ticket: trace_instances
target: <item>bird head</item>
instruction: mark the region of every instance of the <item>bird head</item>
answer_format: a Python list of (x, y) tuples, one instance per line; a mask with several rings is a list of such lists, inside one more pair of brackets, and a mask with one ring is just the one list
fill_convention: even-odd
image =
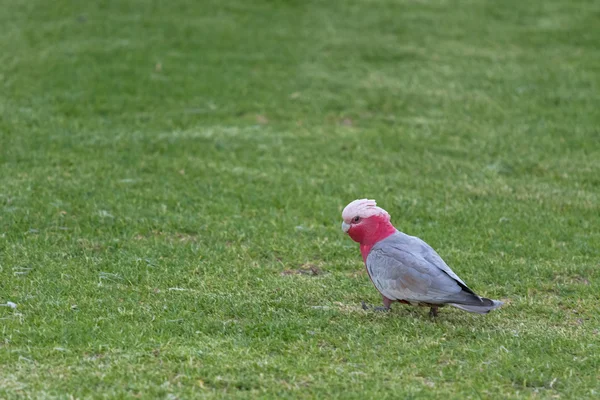
[(377, 206), (375, 200), (361, 199), (353, 201), (346, 206), (342, 213), (342, 230), (350, 236), (355, 241), (363, 245), (371, 245), (384, 238), (394, 233), (396, 230), (390, 222), (390, 215), (383, 209)]

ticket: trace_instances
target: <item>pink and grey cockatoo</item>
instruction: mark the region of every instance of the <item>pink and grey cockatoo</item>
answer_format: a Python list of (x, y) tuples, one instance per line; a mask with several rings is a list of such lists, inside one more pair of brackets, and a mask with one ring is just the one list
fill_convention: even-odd
[[(392, 302), (396, 301), (408, 304), (431, 307), (430, 316), (436, 316), (438, 308), (447, 304), (469, 312), (484, 314), (501, 306), (503, 302), (480, 297), (467, 286), (429, 245), (419, 238), (400, 232), (391, 224), (389, 213), (377, 206), (374, 200), (360, 199), (349, 203), (342, 212), (342, 228), (352, 239), (360, 244), (360, 250), (370, 278), (382, 296), (384, 307), (378, 307), (377, 310), (389, 310)], [(363, 308), (367, 308), (363, 301)]]

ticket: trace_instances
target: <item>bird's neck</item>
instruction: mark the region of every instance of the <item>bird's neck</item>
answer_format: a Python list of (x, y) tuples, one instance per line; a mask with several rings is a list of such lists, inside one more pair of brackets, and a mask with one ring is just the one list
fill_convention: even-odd
[(368, 235), (368, 239), (363, 239), (360, 243), (360, 250), (364, 261), (366, 262), (366, 259), (373, 246), (377, 243), (392, 235), (397, 231), (395, 227), (388, 221), (385, 223), (379, 225), (377, 230)]
[(365, 245), (361, 244), (360, 247), (361, 254), (364, 262), (366, 263), (366, 260), (369, 253), (373, 245)]

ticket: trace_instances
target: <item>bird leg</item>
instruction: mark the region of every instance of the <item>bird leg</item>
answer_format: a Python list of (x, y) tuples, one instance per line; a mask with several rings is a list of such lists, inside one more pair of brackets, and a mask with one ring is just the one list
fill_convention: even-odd
[(394, 301), (382, 295), (382, 299), (384, 307), (385, 308), (389, 310), (391, 307), (392, 302)]
[(371, 305), (367, 305), (363, 300), (362, 305), (363, 310), (367, 310), (371, 309), (375, 311), (388, 311), (391, 309), (391, 305), (393, 301), (393, 300), (389, 299), (384, 296), (382, 296), (383, 300), (383, 306), (375, 307)]
[(429, 316), (432, 317), (437, 317), (438, 313), (438, 307), (436, 306), (432, 306), (430, 309)]

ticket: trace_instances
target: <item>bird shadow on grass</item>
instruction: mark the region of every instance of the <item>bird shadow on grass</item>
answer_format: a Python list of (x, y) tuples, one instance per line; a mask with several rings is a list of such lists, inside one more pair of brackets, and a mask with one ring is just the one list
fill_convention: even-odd
[(420, 321), (434, 323), (448, 323), (460, 325), (468, 325), (481, 323), (490, 317), (483, 315), (468, 313), (459, 310), (455, 310), (450, 307), (439, 308), (437, 316), (432, 316), (428, 313), (429, 308), (425, 307), (402, 305), (393, 305), (389, 311), (364, 310), (360, 305), (354, 306), (347, 305), (343, 308), (347, 311), (357, 311), (370, 318), (379, 320), (391, 318), (402, 319), (413, 321)]

